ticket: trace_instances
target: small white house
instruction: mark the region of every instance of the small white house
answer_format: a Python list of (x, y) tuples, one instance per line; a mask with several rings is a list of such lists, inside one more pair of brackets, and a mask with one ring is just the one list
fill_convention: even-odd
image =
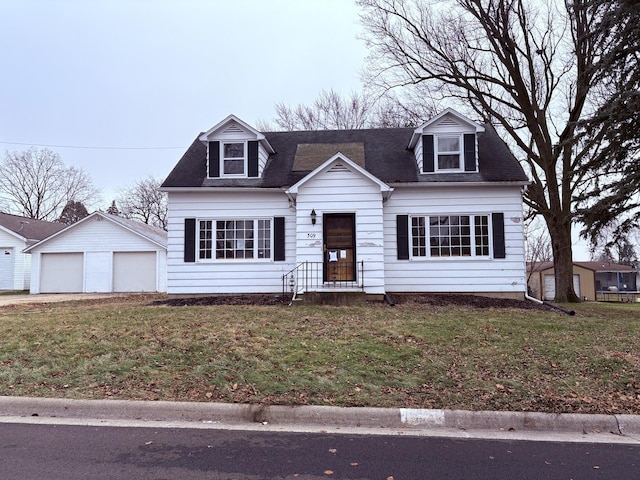
[(22, 252), (24, 249), (64, 228), (65, 224), (44, 221), (0, 212), (0, 290), (26, 290), (30, 289), (31, 256)]
[(164, 230), (149, 225), (100, 212), (96, 212), (29, 247), (24, 251), (31, 254), (32, 279), (30, 293), (144, 292), (166, 292), (166, 256), (167, 236)]
[(260, 132), (233, 115), (198, 136), (160, 187), (168, 193), (168, 293), (181, 295), (235, 293), (318, 292), (354, 288), (374, 296), (398, 292), (471, 293), (522, 298), (526, 291), (522, 192), (528, 181), (523, 169), (491, 125), (481, 125), (449, 108), (417, 128)]

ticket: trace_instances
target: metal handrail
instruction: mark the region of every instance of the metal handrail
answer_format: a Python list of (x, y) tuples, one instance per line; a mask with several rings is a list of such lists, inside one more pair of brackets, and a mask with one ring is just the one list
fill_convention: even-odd
[[(299, 264), (289, 272), (282, 275), (283, 297), (289, 293), (293, 302), (298, 295), (310, 290), (352, 288), (358, 288), (364, 291), (364, 261), (356, 262), (355, 267), (355, 275), (353, 280), (337, 280), (327, 279), (325, 275), (324, 266), (324, 262), (312, 262), (306, 261)], [(351, 267), (351, 265), (343, 267), (335, 264), (333, 268), (337, 278), (341, 278), (340, 269)]]

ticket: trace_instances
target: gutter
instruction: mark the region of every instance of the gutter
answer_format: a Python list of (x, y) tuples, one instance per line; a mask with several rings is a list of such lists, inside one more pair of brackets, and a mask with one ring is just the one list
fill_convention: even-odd
[(471, 182), (451, 181), (445, 181), (431, 182), (423, 181), (421, 182), (387, 182), (387, 185), (395, 188), (399, 187), (406, 188), (419, 188), (427, 186), (430, 187), (488, 187), (505, 186), (519, 186), (521, 187), (530, 185), (531, 181), (497, 181), (493, 182), (489, 181), (475, 181)]
[(548, 306), (552, 308), (560, 311), (568, 315), (572, 316), (576, 315), (574, 310), (569, 310), (559, 306), (552, 304), (549, 302), (538, 299), (530, 296), (525, 293), (524, 295), (525, 299), (532, 301), (539, 304)]

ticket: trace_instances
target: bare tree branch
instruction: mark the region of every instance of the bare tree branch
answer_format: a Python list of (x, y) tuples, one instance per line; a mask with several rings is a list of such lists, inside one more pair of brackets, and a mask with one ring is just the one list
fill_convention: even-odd
[(62, 210), (69, 201), (76, 201), (85, 204), (90, 204), (99, 200), (99, 191), (94, 187), (90, 178), (83, 170), (65, 165), (57, 154), (47, 149), (32, 148), (21, 152), (6, 153), (4, 160), (0, 164), (0, 201), (4, 203), (11, 212), (34, 219), (54, 221), (59, 217)]

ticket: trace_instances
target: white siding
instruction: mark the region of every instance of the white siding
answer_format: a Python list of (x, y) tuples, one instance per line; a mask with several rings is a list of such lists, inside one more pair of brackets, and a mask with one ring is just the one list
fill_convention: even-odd
[[(267, 191), (227, 192), (209, 190), (201, 192), (169, 192), (167, 274), (168, 280), (167, 291), (171, 294), (246, 293), (282, 293), (282, 276), (294, 268), (296, 263), (295, 248), (295, 212), (289, 208), (289, 202), (285, 193), (278, 190)], [(209, 219), (243, 219), (272, 218), (285, 216), (285, 232), (286, 236), (285, 261), (261, 260), (209, 260), (184, 263), (184, 218)]]
[(13, 290), (24, 290), (29, 288), (30, 282), (30, 276), (31, 256), (22, 252), (28, 245), (21, 239), (0, 229), (0, 254), (4, 255), (6, 251), (11, 251), (10, 255), (12, 267), (9, 271), (0, 272), (0, 275), (6, 275), (10, 278), (3, 278), (0, 282), (0, 289)]
[(87, 292), (103, 293), (112, 291), (112, 251), (104, 251), (102, 252), (86, 252), (84, 262), (85, 280), (84, 291)]
[[(297, 198), (297, 231), (296, 244), (298, 255), (298, 261), (322, 262), (324, 257), (322, 215), (332, 213), (355, 213), (355, 232), (356, 262), (364, 262), (364, 272), (365, 292), (372, 294), (384, 294), (384, 245), (382, 217), (382, 197), (379, 186), (363, 176), (337, 164), (313, 178), (300, 187)], [(314, 209), (319, 219), (314, 227), (310, 220), (310, 211)]]
[[(385, 287), (387, 292), (415, 292), (458, 293), (470, 292), (487, 293), (518, 293), (526, 291), (522, 201), (520, 188), (515, 186), (492, 186), (442, 187), (419, 188), (398, 187), (385, 205), (384, 221), (385, 231)], [(396, 215), (492, 214), (496, 212), (504, 212), (506, 259), (449, 258), (397, 260)]]
[(424, 164), (423, 148), (423, 144), (422, 137), (421, 137), (416, 144), (414, 148), (414, 152), (417, 164), (418, 172), (421, 173), (423, 172)]
[(259, 143), (258, 156), (258, 177), (262, 177), (264, 170), (265, 167), (269, 157), (268, 153), (262, 145), (263, 144)]

